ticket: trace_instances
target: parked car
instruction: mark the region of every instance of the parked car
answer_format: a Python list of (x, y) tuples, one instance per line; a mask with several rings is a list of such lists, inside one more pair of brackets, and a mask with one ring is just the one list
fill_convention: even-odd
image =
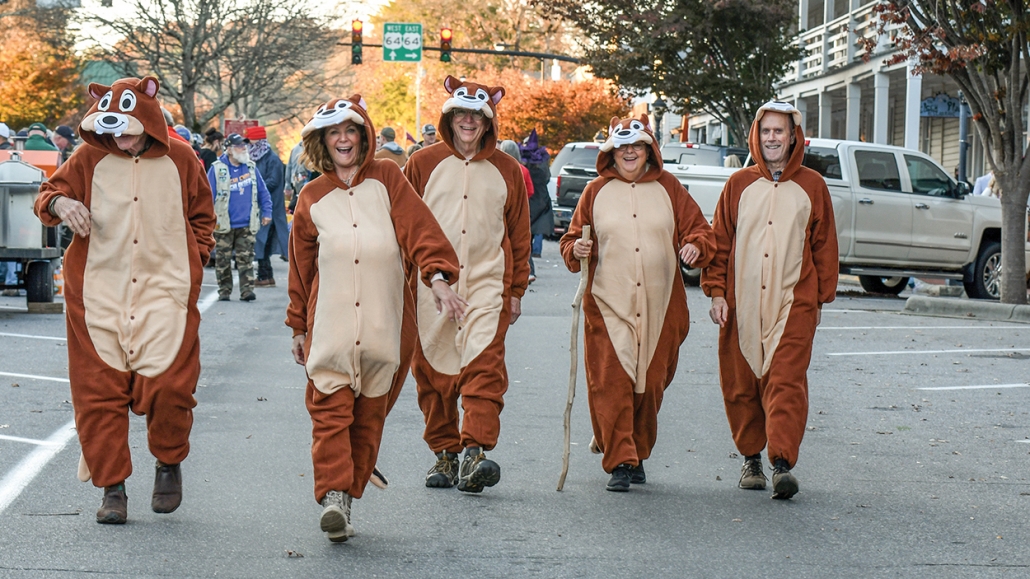
[(671, 142), (661, 147), (661, 151), (664, 165), (683, 165), (724, 166), (725, 158), (730, 155), (735, 155), (742, 164), (749, 152), (747, 148), (693, 143)]
[[(565, 233), (571, 220), (572, 215), (579, 197), (585, 184), (596, 176), (596, 159), (599, 152), (600, 143), (590, 142), (576, 142), (566, 144), (551, 163), (550, 170), (551, 178), (548, 185), (548, 191), (551, 198), (554, 221), (554, 236), (558, 237)], [(572, 181), (565, 180), (566, 189), (578, 187), (578, 194), (570, 194), (567, 190), (563, 198), (560, 191), (560, 182), (570, 177)], [(575, 167), (576, 170), (563, 176), (562, 171), (567, 166)], [(585, 178), (591, 171), (593, 175)]]

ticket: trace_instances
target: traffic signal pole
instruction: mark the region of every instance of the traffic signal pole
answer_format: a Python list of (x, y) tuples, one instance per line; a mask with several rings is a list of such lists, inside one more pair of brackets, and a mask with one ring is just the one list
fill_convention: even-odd
[[(450, 48), (451, 52), (459, 53), (488, 54), (506, 56), (524, 57), (542, 59), (551, 59), (578, 64), (582, 63), (580, 59), (563, 55), (550, 53), (518, 51), (468, 48)], [(422, 45), (422, 51), (441, 51), (440, 47), (433, 47)], [(376, 48), (383, 46), (380, 44), (363, 43), (363, 46)], [(337, 44), (341, 46), (351, 46), (351, 43), (342, 42)]]

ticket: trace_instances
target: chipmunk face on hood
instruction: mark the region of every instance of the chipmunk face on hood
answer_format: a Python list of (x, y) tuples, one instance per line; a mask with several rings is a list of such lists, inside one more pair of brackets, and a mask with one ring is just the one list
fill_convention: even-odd
[(600, 147), (601, 151), (609, 152), (618, 147), (639, 142), (650, 144), (654, 142), (648, 125), (649, 121), (647, 115), (641, 115), (640, 119), (629, 118), (622, 120), (615, 117), (610, 121), (609, 137)]
[(490, 87), (470, 82), (463, 82), (449, 75), (444, 82), (445, 89), (452, 96), (444, 103), (442, 111), (445, 114), (456, 108), (460, 108), (479, 111), (483, 111), (485, 118), (494, 119), (496, 112), (496, 106), (505, 94), (503, 87)]
[(119, 150), (113, 137), (140, 135), (146, 133), (161, 145), (154, 150), (154, 154), (166, 154), (168, 147), (168, 136), (165, 122), (156, 95), (159, 89), (159, 82), (154, 77), (146, 77), (142, 79), (132, 78), (121, 79), (110, 86), (91, 83), (88, 89), (91, 96), (97, 100), (79, 125), (83, 140), (97, 147), (111, 151)]
[[(365, 102), (360, 95), (355, 95), (347, 99), (337, 99), (331, 100), (319, 107), (311, 119), (302, 130), (301, 137), (316, 130), (341, 123), (347, 120), (363, 126), (367, 124), (365, 120), (367, 107)], [(354, 107), (360, 107), (360, 111)]]

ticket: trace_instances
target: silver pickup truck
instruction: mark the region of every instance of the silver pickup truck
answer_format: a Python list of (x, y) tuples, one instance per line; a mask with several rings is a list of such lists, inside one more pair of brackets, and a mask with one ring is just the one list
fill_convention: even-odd
[[(878, 293), (901, 293), (911, 277), (939, 278), (962, 280), (969, 298), (998, 299), (1000, 292), (1000, 248), (1001, 208), (998, 199), (971, 195), (968, 184), (954, 181), (931, 157), (910, 149), (852, 141), (812, 139), (806, 141), (805, 165), (819, 172), (826, 180), (833, 203), (839, 244), (841, 273), (857, 275), (864, 289)], [(665, 166), (686, 186), (707, 217), (711, 218), (721, 191), (718, 181), (724, 182), (734, 170), (712, 167), (670, 165)], [(1030, 246), (1029, 242), (1026, 248), (1030, 266)]]

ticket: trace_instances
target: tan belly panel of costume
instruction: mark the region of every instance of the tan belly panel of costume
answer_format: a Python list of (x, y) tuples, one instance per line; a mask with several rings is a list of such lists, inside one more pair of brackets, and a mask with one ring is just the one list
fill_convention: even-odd
[(418, 326), (423, 353), (436, 372), (455, 376), (492, 342), (496, 334), (503, 304), (505, 256), (501, 245), (505, 235), (504, 209), (507, 198), (507, 186), (502, 176), (493, 164), (483, 161), (469, 163), (452, 156), (441, 162), (432, 173), (426, 185), (424, 199), (452, 244), (459, 258), (460, 270), (459, 282), (453, 289), (469, 303), (465, 320), (460, 327), (437, 313), (431, 289), (418, 284)]
[(634, 381), (634, 393), (645, 392), (647, 370), (658, 344), (672, 292), (672, 285), (678, 277), (678, 258), (674, 247), (675, 225), (671, 201), (664, 187), (656, 182), (632, 184), (613, 179), (598, 192), (593, 205), (593, 227), (598, 240), (598, 263), (595, 269), (591, 292), (600, 310), (611, 341), (623, 368)]
[(327, 394), (345, 387), (351, 387), (356, 394), (372, 398), (387, 394), (400, 364), (400, 340), (403, 302), (404, 276), (401, 252), (390, 215), (391, 206), (386, 187), (379, 181), (367, 180), (349, 190), (335, 189), (310, 207), (311, 218), (318, 232), (318, 266), (319, 286), (312, 330), (310, 350), (305, 367), (316, 388)]
[(132, 159), (108, 155), (97, 164), (94, 174), (90, 207), (92, 226), (83, 282), (83, 300), (86, 326), (97, 353), (104, 362), (118, 371), (133, 371), (147, 377), (157, 376), (166, 370), (178, 354), (184, 337), (191, 281), (186, 229), (179, 172), (171, 158)]
[(761, 178), (742, 192), (738, 208), (735, 254), (735, 283), (736, 315), (741, 352), (757, 378), (767, 373), (783, 332), (794, 298), (793, 292), (800, 276), (807, 228), (811, 214), (811, 202), (805, 191), (793, 181), (777, 184)]

